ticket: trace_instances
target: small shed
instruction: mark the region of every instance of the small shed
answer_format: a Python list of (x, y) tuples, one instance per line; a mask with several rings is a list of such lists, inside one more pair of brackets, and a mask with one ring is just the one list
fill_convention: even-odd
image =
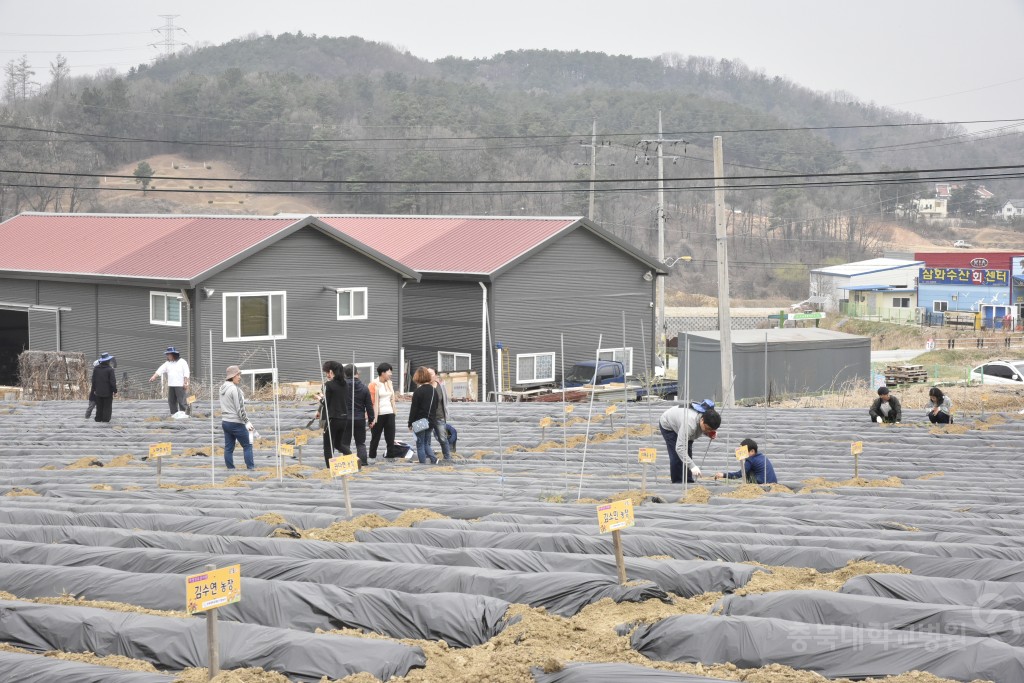
[[(853, 382), (870, 380), (871, 339), (866, 337), (815, 328), (788, 328), (784, 329), (738, 330), (732, 332), (735, 400), (754, 398), (775, 397), (788, 394), (808, 394), (836, 389)], [(679, 337), (679, 397), (687, 396), (686, 368), (689, 367), (689, 395), (692, 401), (710, 397), (720, 401), (722, 396), (720, 343), (719, 331), (687, 333)], [(687, 339), (689, 343), (689, 359), (687, 364), (686, 355)]]

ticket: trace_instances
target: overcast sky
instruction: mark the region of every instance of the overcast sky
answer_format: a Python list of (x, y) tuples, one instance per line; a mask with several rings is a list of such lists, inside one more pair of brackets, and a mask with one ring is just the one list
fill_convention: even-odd
[(734, 59), (817, 90), (845, 90), (863, 100), (912, 111), (940, 120), (1024, 118), (1024, 63), (1020, 50), (1024, 21), (1024, 0), (727, 0), (523, 0), (501, 3), (478, 0), (387, 0), (351, 2), (343, 0), (250, 0), (229, 2), (213, 0), (46, 0), (38, 2), (0, 0), (0, 62), (26, 54), (42, 78), (58, 51), (68, 57), (77, 75), (109, 66), (122, 71), (156, 56), (161, 14), (177, 13), (178, 38), (191, 43), (220, 43), (251, 33), (302, 32), (336, 36), (352, 35), (396, 45), (428, 60), (450, 55), (481, 57), (522, 48), (576, 49), (648, 57), (670, 52)]

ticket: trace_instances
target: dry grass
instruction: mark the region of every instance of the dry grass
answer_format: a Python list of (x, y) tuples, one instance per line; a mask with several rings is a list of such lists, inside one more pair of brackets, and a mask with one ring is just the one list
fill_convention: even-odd
[(299, 530), (301, 538), (314, 540), (347, 543), (356, 542), (355, 535), (356, 531), (388, 527), (410, 527), (420, 521), (432, 519), (448, 519), (444, 516), (429, 509), (417, 508), (404, 511), (393, 521), (372, 513), (357, 517), (350, 521), (339, 521), (326, 528), (316, 528)]
[(84, 469), (96, 467), (103, 467), (104, 465), (99, 459), (93, 456), (85, 456), (80, 458), (62, 469), (69, 470)]

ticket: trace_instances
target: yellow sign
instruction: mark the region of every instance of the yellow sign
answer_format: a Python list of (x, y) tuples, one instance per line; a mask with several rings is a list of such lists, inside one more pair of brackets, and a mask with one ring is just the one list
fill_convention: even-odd
[(552, 417), (543, 417), (539, 422), (539, 427), (543, 429), (552, 426), (553, 422)]
[(188, 405), (190, 405), (196, 402), (197, 398), (195, 395), (189, 395), (186, 400)]
[(615, 501), (611, 503), (597, 506), (597, 511), (600, 533), (606, 533), (634, 526), (634, 517), (632, 501), (628, 499), (625, 500)]
[(851, 443), (851, 455), (858, 455), (863, 453), (863, 443), (860, 441)]
[(608, 415), (612, 415), (616, 413), (617, 411), (617, 405), (613, 404), (608, 406), (605, 410), (605, 414)]
[(280, 444), (279, 449), (280, 455), (283, 457), (294, 457), (294, 446), (290, 444)]
[(574, 407), (571, 405), (566, 405), (564, 409), (565, 414), (570, 414), (574, 411)]
[(656, 448), (647, 447), (645, 448), (640, 448), (638, 452), (638, 461), (641, 463), (647, 463), (652, 464), (656, 462), (657, 452)]
[(358, 459), (356, 455), (341, 455), (332, 457), (330, 463), (330, 468), (332, 477), (337, 477), (357, 473), (359, 469)]
[(736, 449), (735, 454), (736, 459), (740, 461), (747, 459), (750, 455), (749, 449), (745, 446), (741, 446)]
[(304, 434), (300, 434), (296, 436), (294, 440), (296, 446), (300, 446), (308, 444), (308, 434)]
[(171, 456), (172, 444), (169, 442), (162, 442), (149, 445), (149, 456), (152, 457)]
[(239, 564), (208, 571), (200, 574), (186, 576), (186, 595), (187, 613), (192, 614), (239, 602), (241, 598), (241, 573)]

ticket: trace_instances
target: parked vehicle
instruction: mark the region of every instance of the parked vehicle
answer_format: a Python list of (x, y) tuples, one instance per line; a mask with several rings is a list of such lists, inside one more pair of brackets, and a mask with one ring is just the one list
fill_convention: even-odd
[(970, 381), (987, 384), (1024, 384), (1024, 360), (994, 360), (974, 368), (970, 374)]
[(625, 372), (623, 363), (618, 361), (603, 361), (580, 361), (575, 364), (565, 379), (565, 387), (578, 387), (591, 384), (600, 385), (625, 382)]
[(953, 244), (953, 248), (971, 248), (972, 245), (964, 240), (956, 240)]

